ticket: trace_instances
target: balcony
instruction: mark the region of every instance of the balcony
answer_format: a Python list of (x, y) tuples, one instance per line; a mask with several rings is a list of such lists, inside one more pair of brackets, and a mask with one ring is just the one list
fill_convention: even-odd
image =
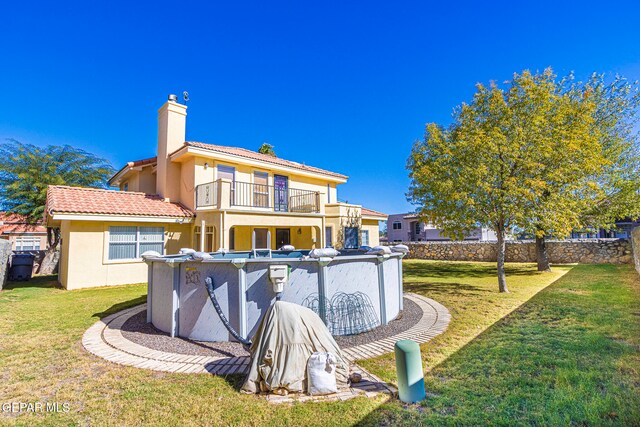
[(309, 213), (320, 213), (320, 192), (291, 188), (275, 188), (274, 186), (244, 182), (219, 181), (203, 184), (196, 186), (196, 208), (206, 208), (223, 209), (227, 207), (252, 208), (276, 212)]

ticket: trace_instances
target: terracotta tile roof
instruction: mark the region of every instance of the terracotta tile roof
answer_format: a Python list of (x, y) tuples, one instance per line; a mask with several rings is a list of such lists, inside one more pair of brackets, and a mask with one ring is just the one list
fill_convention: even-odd
[(108, 180), (109, 184), (111, 184), (111, 181), (118, 176), (122, 174), (127, 171), (127, 169), (134, 167), (147, 165), (151, 165), (157, 163), (157, 157), (152, 157), (148, 158), (134, 161), (129, 161)]
[(36, 233), (46, 233), (46, 227), (43, 226), (41, 221), (34, 223), (30, 222), (26, 216), (15, 213), (5, 212), (0, 212), (0, 234), (13, 234)]
[(111, 215), (124, 215), (152, 217), (180, 217), (189, 218), (194, 217), (194, 213), (178, 203), (165, 202), (160, 196), (136, 192), (127, 192), (81, 187), (57, 186), (49, 186), (47, 192), (46, 213), (50, 215), (58, 213), (94, 214)]
[(345, 175), (329, 171), (295, 162), (275, 157), (238, 147), (233, 147), (216, 145), (199, 142), (187, 141), (185, 145), (225, 154), (229, 154), (254, 160), (264, 161), (265, 162), (311, 172), (343, 179), (349, 178)]
[(157, 163), (157, 156), (156, 156), (148, 158), (134, 161), (130, 162), (127, 163), (127, 166), (131, 167), (142, 166), (144, 165)]
[(366, 208), (362, 207), (361, 210), (361, 215), (364, 216), (374, 216), (386, 218), (388, 217), (388, 215), (383, 213)]

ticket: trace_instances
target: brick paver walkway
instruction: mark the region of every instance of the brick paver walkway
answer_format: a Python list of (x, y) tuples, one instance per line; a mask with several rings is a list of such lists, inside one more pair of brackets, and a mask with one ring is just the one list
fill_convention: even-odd
[[(93, 325), (85, 332), (82, 342), (85, 349), (97, 356), (118, 364), (159, 371), (179, 373), (209, 373), (217, 375), (247, 374), (250, 361), (249, 356), (237, 357), (215, 357), (186, 355), (150, 349), (130, 341), (122, 335), (121, 328), (128, 319), (146, 308), (146, 303), (105, 317)], [(415, 294), (404, 294), (422, 309), (422, 318), (411, 328), (397, 335), (371, 343), (343, 349), (344, 355), (352, 365), (351, 370), (363, 374), (363, 381), (340, 393), (322, 399), (342, 400), (361, 395), (371, 396), (381, 392), (395, 395), (395, 389), (355, 364), (357, 360), (374, 357), (394, 351), (394, 343), (401, 339), (411, 339), (419, 343), (425, 343), (446, 330), (450, 320), (450, 315), (446, 307), (431, 299)], [(269, 395), (268, 399), (276, 403), (292, 401), (318, 400), (309, 396), (281, 396)]]

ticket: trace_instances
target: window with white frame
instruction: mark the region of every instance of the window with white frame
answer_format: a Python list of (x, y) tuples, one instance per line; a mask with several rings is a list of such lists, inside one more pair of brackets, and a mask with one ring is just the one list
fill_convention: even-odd
[(253, 202), (255, 207), (260, 207), (269, 208), (269, 200), (268, 173), (266, 172), (254, 171), (254, 183), (253, 194), (254, 200)]
[(361, 230), (361, 246), (369, 246), (369, 230)]
[(396, 221), (392, 223), (392, 229), (394, 230), (398, 230), (402, 229), (402, 223), (400, 221)]
[(143, 253), (147, 251), (155, 251), (161, 254), (164, 254), (164, 227), (159, 227), (143, 226), (139, 227), (133, 226), (111, 226), (109, 229), (109, 260), (132, 259), (140, 258)]
[(421, 230), (420, 222), (416, 222), (414, 223), (415, 229), (415, 233), (416, 235), (420, 234)]
[(16, 242), (15, 251), (29, 251), (40, 250), (40, 241), (41, 243), (40, 237), (34, 236), (16, 236)]

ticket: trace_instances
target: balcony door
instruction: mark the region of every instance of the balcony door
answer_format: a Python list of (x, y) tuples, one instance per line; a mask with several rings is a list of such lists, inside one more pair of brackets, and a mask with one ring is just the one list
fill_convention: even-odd
[(280, 212), (288, 212), (288, 177), (280, 175), (274, 175), (274, 210)]

